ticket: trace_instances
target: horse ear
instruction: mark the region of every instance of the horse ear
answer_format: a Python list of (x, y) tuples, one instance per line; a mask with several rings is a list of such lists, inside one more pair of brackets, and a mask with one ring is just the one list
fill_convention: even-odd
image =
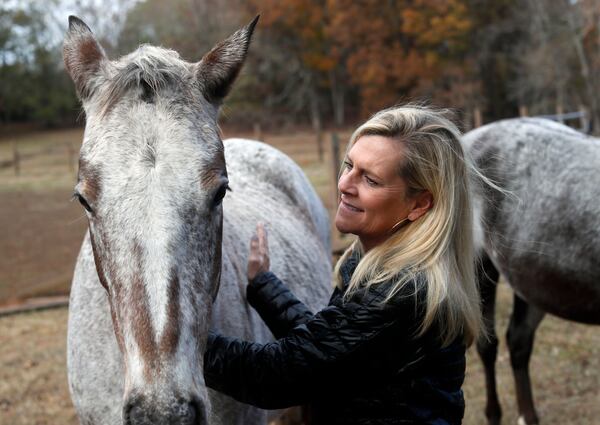
[(63, 48), (63, 57), (66, 69), (74, 82), (79, 97), (83, 100), (90, 96), (92, 84), (90, 80), (97, 74), (103, 61), (107, 60), (104, 50), (97, 41), (89, 27), (80, 19), (74, 16), (69, 16), (69, 27), (64, 39)]
[(196, 77), (202, 86), (205, 97), (211, 102), (216, 103), (220, 103), (229, 92), (233, 82), (239, 73), (244, 62), (253, 32), (260, 16), (256, 16), (248, 25), (240, 29), (225, 40), (219, 43), (196, 64)]

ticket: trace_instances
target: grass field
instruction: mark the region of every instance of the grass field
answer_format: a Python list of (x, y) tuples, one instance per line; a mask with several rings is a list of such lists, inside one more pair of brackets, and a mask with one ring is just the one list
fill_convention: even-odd
[[(82, 136), (81, 129), (38, 133), (20, 136), (16, 143), (21, 155), (30, 157), (22, 161), (20, 175), (16, 176), (13, 167), (0, 170), (0, 304), (33, 296), (67, 293), (76, 256), (87, 224), (78, 204), (69, 202), (75, 178), (74, 159), (69, 156), (68, 143), (78, 146)], [(68, 394), (65, 364), (66, 308), (0, 318), (0, 425), (30, 425), (77, 424)], [(535, 398), (543, 424), (575, 424), (590, 425), (600, 423), (600, 328), (580, 325), (547, 316), (540, 327), (531, 364)], [(266, 134), (265, 140), (292, 156), (303, 168), (331, 213), (334, 209), (333, 180), (328, 148), (324, 162), (318, 161), (315, 139), (310, 133), (300, 131), (287, 136)], [(467, 405), (465, 424), (484, 424), (485, 392), (482, 368), (476, 355), (470, 349), (465, 390)], [(498, 369), (499, 390), (505, 414), (503, 424), (515, 424), (517, 420), (512, 379), (506, 347), (502, 340), (499, 354)], [(498, 331), (503, 336), (511, 303), (511, 292), (507, 285), (500, 285), (498, 303)], [(12, 158), (14, 146), (13, 139), (0, 138), (0, 162)], [(227, 136), (238, 136), (225, 130)], [(349, 136), (345, 132), (341, 141)]]

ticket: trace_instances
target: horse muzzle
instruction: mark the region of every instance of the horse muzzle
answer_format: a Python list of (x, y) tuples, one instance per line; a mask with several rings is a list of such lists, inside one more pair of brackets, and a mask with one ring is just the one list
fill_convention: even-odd
[(198, 400), (188, 400), (180, 399), (166, 403), (163, 401), (155, 401), (142, 396), (137, 396), (129, 399), (124, 407), (123, 413), (124, 425), (204, 425), (209, 424), (205, 404)]

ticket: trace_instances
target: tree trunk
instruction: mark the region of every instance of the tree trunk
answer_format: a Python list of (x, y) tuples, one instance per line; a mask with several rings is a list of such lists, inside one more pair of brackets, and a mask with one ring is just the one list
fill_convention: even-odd
[(589, 62), (586, 56), (582, 41), (580, 37), (575, 23), (572, 8), (575, 6), (569, 5), (567, 7), (567, 19), (571, 32), (571, 37), (580, 65), (580, 72), (585, 84), (588, 99), (589, 103), (590, 117), (594, 131), (598, 131), (600, 127), (600, 113), (596, 96), (597, 90), (596, 92), (590, 71)]

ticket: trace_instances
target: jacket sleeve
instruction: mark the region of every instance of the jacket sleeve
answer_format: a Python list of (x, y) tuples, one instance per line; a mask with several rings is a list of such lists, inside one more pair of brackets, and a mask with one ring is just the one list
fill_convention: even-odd
[[(241, 402), (267, 409), (283, 408), (306, 403), (335, 391), (348, 390), (350, 385), (360, 385), (362, 379), (374, 375), (365, 364), (376, 364), (377, 351), (385, 349), (386, 338), (411, 338), (410, 323), (404, 321), (414, 321), (415, 301), (412, 297), (404, 297), (401, 303), (392, 302), (381, 305), (386, 293), (372, 289), (363, 299), (355, 297), (344, 303), (327, 307), (315, 315), (305, 323), (294, 328), (283, 338), (263, 345), (210, 333), (204, 358), (204, 374), (206, 385), (230, 396)], [(403, 326), (392, 326), (400, 322)]]
[(299, 300), (294, 295), (274, 273), (270, 272), (265, 272), (258, 275), (251, 281), (247, 287), (247, 299), (250, 304), (258, 313), (276, 338), (280, 338), (286, 335), (294, 327), (304, 323), (313, 317), (313, 313)]

